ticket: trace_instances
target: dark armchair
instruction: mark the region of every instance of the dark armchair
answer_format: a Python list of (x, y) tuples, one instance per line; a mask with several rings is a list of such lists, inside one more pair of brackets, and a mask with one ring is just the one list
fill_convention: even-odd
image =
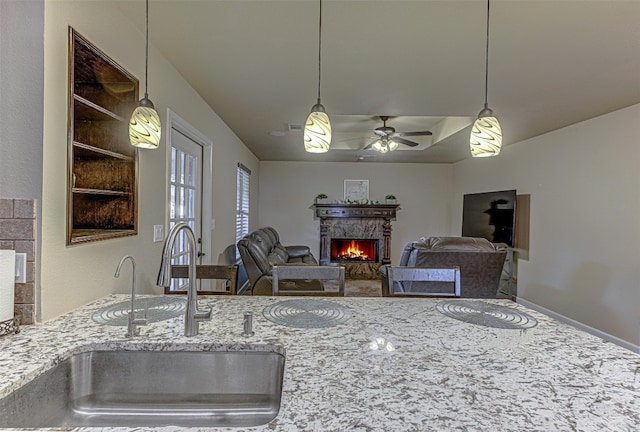
[[(250, 282), (252, 295), (273, 295), (272, 286), (272, 272), (274, 266), (283, 265), (318, 265), (308, 246), (282, 246), (277, 231), (271, 227), (266, 227), (254, 231), (248, 234), (237, 243), (238, 249)], [(315, 291), (323, 291), (324, 287), (320, 280), (312, 279), (308, 280), (279, 280), (279, 291), (293, 290), (298, 291), (308, 290)]]
[[(399, 265), (408, 267), (431, 268), (450, 268), (456, 265), (460, 270), (460, 297), (475, 298), (496, 298), (507, 252), (507, 245), (502, 243), (494, 244), (483, 238), (461, 237), (429, 237), (406, 245), (402, 254)], [(443, 288), (429, 282), (415, 281), (405, 281), (395, 282), (393, 287), (389, 287), (388, 266), (382, 266), (380, 270), (381, 274), (383, 295), (389, 295), (391, 288), (395, 292), (416, 293), (434, 291), (438, 292)]]

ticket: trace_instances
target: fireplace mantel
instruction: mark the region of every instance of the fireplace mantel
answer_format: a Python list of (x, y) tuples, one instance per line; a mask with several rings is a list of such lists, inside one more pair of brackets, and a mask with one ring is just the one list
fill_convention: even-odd
[(360, 204), (314, 204), (315, 211), (315, 215), (321, 219), (328, 218), (374, 218), (395, 219), (399, 204), (372, 204), (368, 205)]
[(391, 249), (391, 220), (395, 220), (396, 212), (399, 208), (399, 204), (321, 204), (317, 203), (313, 205), (315, 214), (320, 220), (320, 265), (331, 265), (330, 248), (331, 239), (359, 239), (374, 238), (379, 240), (378, 262), (373, 264), (367, 263), (360, 264), (356, 263), (349, 263), (345, 264), (348, 278), (376, 278), (378, 266), (391, 263), (390, 253)]

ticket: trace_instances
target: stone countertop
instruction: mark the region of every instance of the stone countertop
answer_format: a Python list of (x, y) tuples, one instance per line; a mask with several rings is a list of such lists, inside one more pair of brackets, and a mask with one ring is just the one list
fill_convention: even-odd
[[(525, 331), (493, 328), (463, 322), (444, 315), (436, 310), (437, 299), (335, 298), (325, 300), (345, 305), (353, 315), (345, 324), (323, 329), (296, 329), (273, 323), (262, 316), (264, 307), (291, 297), (200, 297), (200, 306), (213, 305), (213, 321), (200, 324), (200, 335), (189, 338), (183, 337), (183, 316), (141, 327), (143, 336), (131, 340), (124, 337), (127, 328), (95, 324), (91, 317), (96, 310), (128, 298), (114, 295), (95, 302), (45, 324), (25, 327), (21, 333), (0, 338), (0, 398), (4, 396), (73, 353), (91, 348), (168, 349), (231, 349), (248, 344), (265, 344), (285, 348), (286, 359), (281, 410), (277, 417), (267, 425), (247, 428), (193, 428), (199, 431), (451, 431), (638, 431), (640, 426), (640, 356), (541, 314), (506, 300), (484, 301), (515, 308), (536, 318), (538, 325)], [(244, 311), (253, 311), (255, 337), (241, 337)], [(85, 431), (123, 431), (127, 428), (76, 428), (64, 430)], [(138, 430), (178, 431), (186, 428), (164, 427)]]

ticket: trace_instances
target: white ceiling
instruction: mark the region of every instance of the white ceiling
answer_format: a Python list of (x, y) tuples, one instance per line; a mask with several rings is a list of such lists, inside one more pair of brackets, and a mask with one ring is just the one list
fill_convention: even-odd
[[(318, 0), (150, 0), (150, 40), (243, 141), (261, 161), (354, 161), (364, 154), (356, 146), (364, 147), (373, 128), (383, 126), (377, 115), (392, 116), (387, 124), (402, 132), (435, 128), (444, 117), (469, 117), (467, 125), (484, 106), (486, 7), (485, 0), (323, 0), (321, 100), (332, 120), (334, 131), (332, 150), (324, 154), (304, 153), (302, 131), (289, 132), (288, 124), (303, 124), (317, 96), (318, 62)], [(640, 102), (640, 0), (495, 0), (491, 2), (489, 73), (489, 105), (499, 118), (507, 145)], [(468, 150), (469, 127), (460, 126), (460, 119), (450, 119), (460, 130), (434, 142), (382, 155), (370, 149), (362, 160), (380, 162), (452, 162), (470, 157)], [(144, 0), (118, 0), (114, 2), (140, 29), (144, 30)], [(150, 96), (153, 100), (153, 71), (150, 71)], [(283, 136), (270, 136), (273, 131), (285, 132)]]

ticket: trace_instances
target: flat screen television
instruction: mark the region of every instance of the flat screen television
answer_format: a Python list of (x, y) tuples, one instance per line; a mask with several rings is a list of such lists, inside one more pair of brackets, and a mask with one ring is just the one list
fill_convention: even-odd
[(516, 195), (516, 190), (506, 190), (490, 192), (469, 194), (464, 195), (463, 202), (462, 236), (469, 237), (477, 237), (484, 238), (494, 243), (505, 243), (513, 248), (513, 239), (515, 223)]

